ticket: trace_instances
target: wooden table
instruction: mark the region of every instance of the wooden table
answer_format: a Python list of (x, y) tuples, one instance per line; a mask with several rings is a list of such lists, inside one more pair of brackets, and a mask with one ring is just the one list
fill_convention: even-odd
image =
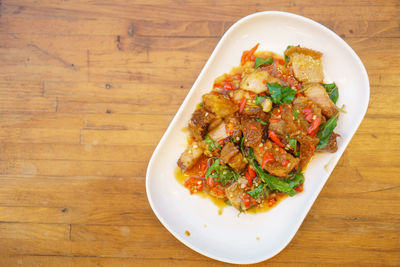
[(292, 242), (278, 255), (266, 262), (279, 266), (306, 266), (319, 264), (364, 265), (400, 265), (400, 109), (397, 102), (400, 96), (400, 4), (399, 0), (379, 1), (357, 0), (315, 1), (198, 1), (108, 1), (22, 1), (2, 0), (0, 4), (0, 266), (79, 266), (182, 265), (186, 266), (225, 265), (192, 251), (173, 237), (159, 222), (150, 208), (145, 192), (145, 175), (148, 161), (155, 147), (221, 36), (238, 19), (256, 11), (273, 10), (289, 11), (314, 19), (338, 33), (354, 48), (364, 62), (370, 77), (371, 89), (370, 107), (362, 124)]

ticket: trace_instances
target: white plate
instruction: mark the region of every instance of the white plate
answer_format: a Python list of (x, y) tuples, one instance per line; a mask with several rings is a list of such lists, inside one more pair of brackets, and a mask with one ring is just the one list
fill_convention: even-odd
[[(146, 187), (148, 199), (154, 212), (163, 225), (180, 241), (197, 252), (214, 259), (230, 263), (248, 264), (263, 261), (279, 253), (290, 241), (294, 236), (362, 120), (367, 109), (370, 94), (368, 76), (362, 62), (353, 50), (335, 33), (318, 23), (304, 17), (288, 13), (275, 11), (255, 13), (236, 22), (223, 36), (210, 57), (155, 150), (149, 163), (146, 178)], [(286, 198), (270, 211), (257, 214), (239, 214), (233, 207), (225, 208), (222, 215), (218, 215), (218, 208), (210, 200), (194, 195), (190, 195), (188, 190), (177, 182), (174, 175), (177, 160), (185, 148), (186, 142), (186, 135), (181, 129), (186, 126), (197, 103), (201, 102), (201, 96), (212, 89), (213, 82), (216, 77), (229, 71), (232, 66), (239, 65), (242, 52), (253, 47), (256, 43), (260, 43), (259, 50), (270, 50), (282, 55), (287, 45), (299, 45), (323, 52), (323, 67), (325, 74), (325, 82), (336, 82), (339, 88), (339, 97), (338, 106), (345, 104), (346, 114), (341, 116), (336, 130), (341, 136), (338, 141), (338, 151), (334, 154), (320, 153), (313, 157), (305, 173), (304, 191), (296, 196)], [(185, 236), (185, 231), (190, 231), (190, 236)]]

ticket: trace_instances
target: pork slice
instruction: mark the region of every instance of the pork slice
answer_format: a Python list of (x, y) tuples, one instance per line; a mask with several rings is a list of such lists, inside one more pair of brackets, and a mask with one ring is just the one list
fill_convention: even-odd
[(203, 153), (203, 148), (202, 148), (200, 143), (196, 142), (193, 142), (189, 147), (185, 149), (185, 150), (181, 155), (177, 163), (180, 168), (181, 168), (182, 172), (184, 172), (192, 167), (197, 161)]
[[(244, 209), (244, 204), (242, 198), (242, 197), (244, 193), (244, 187), (241, 186), (241, 182), (240, 184), (238, 181), (233, 183), (230, 186), (225, 189), (226, 196), (232, 205), (234, 207), (239, 210)], [(246, 183), (248, 182), (246, 181), (245, 181)]]
[(289, 64), (291, 65), (295, 76), (299, 81), (304, 82), (314, 82), (321, 83), (324, 78), (321, 59), (322, 53), (310, 49), (298, 47), (293, 47), (285, 51), (285, 55), (289, 56), (290, 60)]
[(245, 168), (247, 164), (248, 163), (246, 159), (242, 154), (243, 153), (237, 153), (229, 160), (228, 165), (233, 168), (236, 172), (241, 173)]
[(237, 105), (227, 98), (222, 95), (208, 94), (204, 94), (202, 98), (204, 103), (204, 107), (209, 111), (215, 113), (218, 117), (223, 118), (234, 113), (238, 110), (238, 105)]
[(299, 152), (300, 150), (300, 157), (299, 155), (300, 161), (300, 168), (304, 170), (308, 164), (314, 154), (315, 148), (318, 144), (320, 140), (316, 137), (311, 137), (305, 134), (301, 134), (295, 138), (299, 141), (300, 147)]
[(205, 110), (204, 108), (198, 108), (192, 115), (191, 119), (189, 123), (189, 129), (196, 141), (201, 141), (207, 133), (209, 125), (214, 121), (216, 117), (215, 114)]
[(321, 108), (322, 114), (329, 118), (335, 115), (338, 111), (336, 106), (330, 98), (324, 87), (321, 84), (317, 83), (312, 83), (314, 84), (309, 84), (308, 83), (307, 88), (304, 92), (305, 96), (309, 98), (310, 99)]
[(259, 93), (263, 92), (268, 91), (267, 83), (273, 83), (277, 82), (280, 83), (282, 82), (278, 79), (270, 75), (267, 71), (258, 69), (253, 72), (246, 74), (243, 78), (240, 84), (240, 88), (244, 90), (251, 91), (258, 94)]
[(325, 147), (320, 150), (332, 153), (335, 153), (337, 150), (338, 149), (337, 142), (336, 138), (341, 135), (332, 132), (330, 136), (326, 147)]
[(243, 134), (245, 139), (244, 140), (244, 145), (250, 147), (254, 147), (259, 145), (262, 139), (263, 132), (263, 128), (261, 124), (257, 121), (253, 119), (249, 118), (242, 118), (241, 122)]
[(208, 135), (212, 140), (217, 141), (222, 140), (228, 137), (229, 137), (229, 135), (226, 130), (226, 126), (225, 122), (223, 122), (220, 124), (211, 131), (208, 134)]
[(258, 118), (266, 122), (268, 122), (270, 115), (262, 110), (262, 108), (258, 106), (254, 105), (246, 105), (246, 106), (243, 111), (242, 114), (243, 117), (256, 118)]
[(239, 153), (239, 149), (232, 143), (230, 142), (226, 144), (221, 151), (221, 153), (220, 158), (224, 161), (222, 162), (228, 163), (232, 157)]
[(290, 172), (297, 166), (300, 160), (299, 158), (296, 158), (274, 143), (268, 140), (265, 143), (254, 148), (254, 154), (257, 161), (261, 166), (265, 153), (272, 155), (275, 161), (273, 162), (269, 162), (264, 165), (264, 169), (268, 171), (271, 174), (280, 177), (286, 176)]

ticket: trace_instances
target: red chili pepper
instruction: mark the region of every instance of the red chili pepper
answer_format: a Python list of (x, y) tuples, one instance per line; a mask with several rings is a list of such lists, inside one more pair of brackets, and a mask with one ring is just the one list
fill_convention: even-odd
[(216, 87), (224, 87), (224, 84), (220, 83), (214, 83), (213, 87), (215, 88)]
[(313, 111), (310, 107), (306, 107), (304, 108), (303, 108), (302, 112), (304, 115), (306, 120), (310, 122), (312, 119), (313, 115), (312, 111)]
[(277, 144), (278, 146), (283, 147), (284, 147), (283, 143), (279, 140), (278, 136), (271, 130), (269, 130), (269, 138)]
[(211, 94), (218, 95), (223, 95), (221, 93), (214, 91), (212, 91)]
[(282, 166), (284, 167), (289, 166), (287, 165), (291, 162), (289, 160), (285, 159), (284, 161), (283, 159)]
[(243, 113), (242, 112), (244, 109), (246, 105), (247, 99), (244, 97), (243, 97), (240, 102), (239, 105), (239, 113)]
[(250, 131), (251, 130), (257, 130), (258, 129), (255, 125), (251, 124), (249, 126)]
[(284, 60), (279, 58), (274, 58), (274, 62), (278, 62), (278, 64), (283, 65), (285, 64)]
[(282, 119), (276, 118), (272, 118), (268, 121), (271, 123), (276, 123), (280, 121)]
[(313, 151), (315, 151), (315, 146), (314, 145), (310, 145), (310, 149)]
[(246, 171), (245, 174), (245, 176), (247, 180), (247, 186), (251, 187), (253, 183), (253, 179), (248, 171)]
[(276, 198), (269, 198), (268, 201), (268, 206), (271, 207), (276, 203)]
[(233, 90), (234, 88), (232, 84), (230, 83), (225, 83), (225, 85), (223, 87), (227, 90)]
[(247, 62), (246, 61), (250, 60), (254, 61), (255, 59), (253, 53), (254, 55), (254, 53), (257, 49), (259, 45), (259, 42), (258, 44), (251, 49), (252, 50), (247, 50), (243, 52), (241, 59), (241, 65), (243, 65)]
[(203, 188), (203, 184), (204, 180), (200, 178), (196, 178), (192, 177), (185, 181), (184, 185), (189, 189), (191, 195), (192, 194), (201, 191)]
[(222, 139), (216, 142), (221, 145), (222, 145), (224, 141), (224, 139)]
[(249, 94), (251, 98), (254, 98), (255, 94), (255, 93), (250, 91)]
[(299, 192), (299, 193), (303, 191), (303, 184), (301, 184), (293, 190), (295, 190), (295, 191)]
[(308, 129), (307, 134), (311, 136), (312, 137), (313, 137), (317, 134), (321, 121), (321, 119), (317, 117), (317, 118), (314, 119), (316, 120), (313, 120)]
[(202, 160), (204, 161), (201, 161), (200, 166), (200, 176), (203, 177), (204, 177), (207, 171), (208, 167), (207, 161), (206, 160)]
[(297, 92), (296, 97), (301, 97), (305, 95), (301, 92), (299, 93), (298, 94)]
[(256, 173), (253, 169), (249, 163), (248, 167), (248, 171), (250, 175), (251, 179), (252, 178), (256, 177)]
[(268, 153), (265, 153), (263, 156), (263, 158), (261, 166), (263, 169), (265, 165), (270, 162), (273, 163), (271, 162), (275, 162), (275, 158), (273, 157), (274, 156)]
[(244, 194), (243, 197), (243, 201), (246, 208), (250, 206), (250, 196), (248, 194)]

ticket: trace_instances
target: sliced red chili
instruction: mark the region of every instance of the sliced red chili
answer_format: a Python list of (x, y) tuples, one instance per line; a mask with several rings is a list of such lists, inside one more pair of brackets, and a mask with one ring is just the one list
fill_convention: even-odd
[(189, 189), (191, 195), (192, 194), (201, 191), (203, 188), (203, 184), (204, 180), (200, 178), (199, 178), (192, 177), (185, 181), (184, 185)]
[(244, 194), (243, 197), (243, 202), (246, 208), (250, 206), (250, 196), (248, 194)]
[(275, 162), (275, 158), (273, 157), (274, 156), (268, 153), (265, 153), (263, 156), (263, 158), (261, 166), (263, 169), (265, 165), (270, 162), (273, 163), (271, 162)]
[(253, 179), (248, 171), (246, 171), (245, 174), (245, 176), (247, 180), (247, 186), (251, 187), (253, 183)]
[(287, 165), (291, 162), (289, 160), (285, 159), (284, 161), (283, 159), (282, 166), (284, 167), (289, 166)]
[(233, 83), (225, 83), (223, 87), (227, 90), (233, 90), (234, 88), (232, 84)]
[(313, 137), (317, 134), (319, 127), (321, 123), (321, 119), (317, 117), (317, 118), (314, 119), (316, 120), (313, 120), (308, 129), (307, 134), (311, 136), (312, 137)]
[(249, 126), (250, 131), (251, 130), (257, 130), (258, 129), (255, 125), (251, 124)]
[(279, 146), (282, 147), (284, 147), (283, 143), (281, 142), (276, 134), (276, 133), (271, 130), (269, 130), (269, 138)]
[(303, 184), (301, 184), (293, 190), (295, 190), (295, 191), (299, 192), (299, 193), (303, 191)]
[(248, 171), (250, 175), (252, 178), (256, 177), (256, 173), (253, 169), (249, 163), (248, 167)]
[(271, 123), (276, 123), (280, 121), (282, 119), (276, 118), (272, 118), (268, 121)]
[(257, 49), (259, 45), (259, 43), (255, 45), (252, 49), (244, 51), (241, 58), (241, 65), (243, 65), (249, 60), (255, 61), (253, 60), (255, 60), (254, 53)]
[(246, 105), (247, 99), (244, 97), (243, 97), (240, 102), (239, 105), (239, 113), (242, 113)]

